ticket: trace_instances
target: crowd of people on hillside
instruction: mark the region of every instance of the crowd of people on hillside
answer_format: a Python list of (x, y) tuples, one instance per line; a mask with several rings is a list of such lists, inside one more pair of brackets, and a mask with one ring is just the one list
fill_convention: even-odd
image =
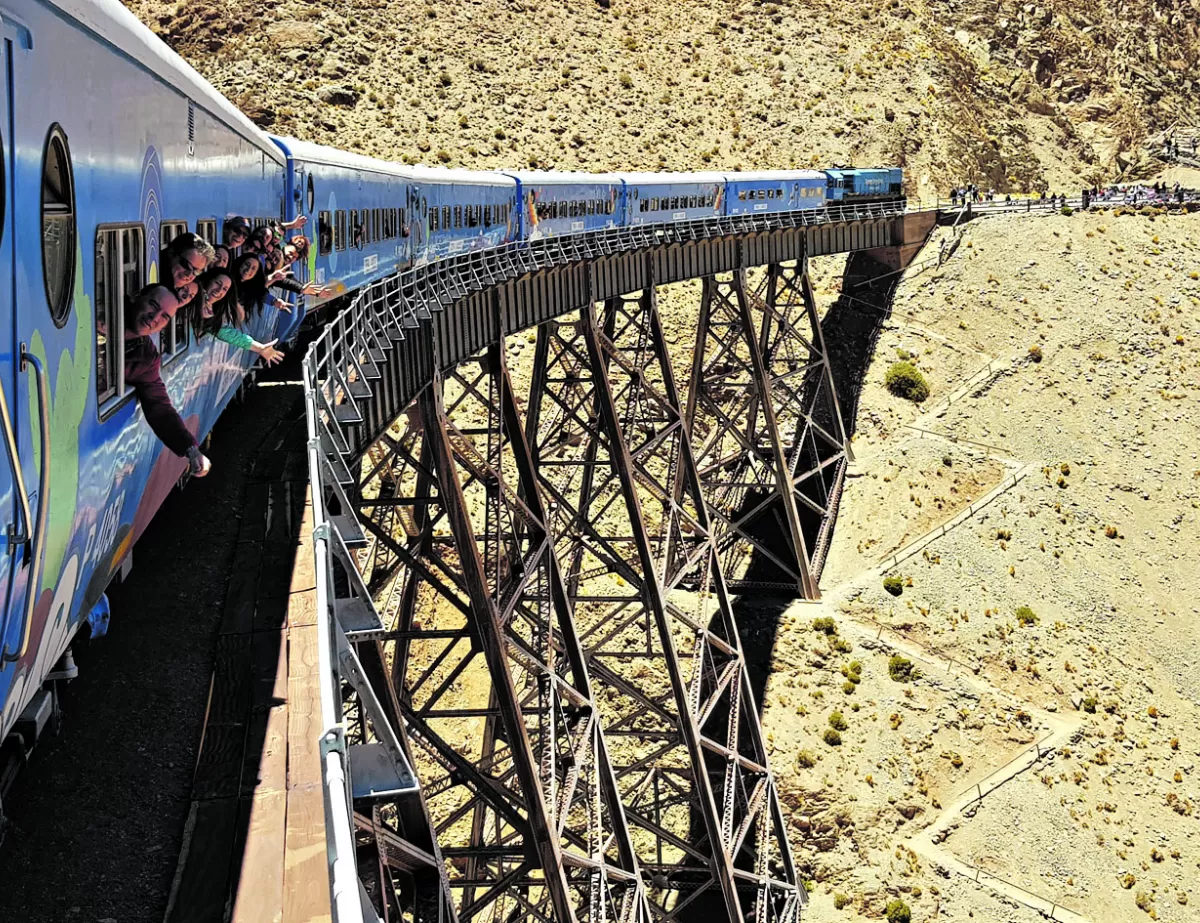
[[(1088, 187), (1081, 190), (1080, 203), (1085, 209), (1093, 205), (1125, 205), (1132, 206), (1178, 204), (1193, 199), (1194, 191), (1183, 188), (1179, 182), (1170, 185), (1165, 182), (1157, 182), (1151, 185), (1132, 184)], [(1035, 205), (1040, 208), (1056, 209), (1068, 206), (1068, 199), (1065, 193), (1049, 193), (1044, 189), (1038, 194), (1014, 199), (1012, 193), (1005, 193), (1002, 200), (997, 199), (998, 193), (993, 189), (983, 191), (971, 183), (951, 190), (950, 198), (953, 207), (963, 207), (969, 204), (995, 205), (999, 202), (1008, 207), (1032, 209)]]
[(254, 228), (241, 216), (225, 220), (221, 244), (214, 245), (195, 233), (177, 235), (159, 254), (159, 282), (145, 287), (134, 296), (125, 311), (124, 352), (125, 382), (131, 386), (154, 434), (176, 455), (187, 459), (190, 474), (203, 478), (212, 466), (171, 401), (161, 376), (161, 356), (156, 338), (178, 316), (184, 317), (198, 339), (208, 336), (259, 355), (268, 366), (279, 362), (285, 354), (276, 347), (277, 339), (261, 344), (244, 331), (248, 321), (269, 306), (289, 314), (294, 308), (271, 290), (316, 296), (323, 289), (314, 282), (302, 283), (294, 278), (289, 267), (308, 258), (309, 241), (302, 236), (285, 239), (287, 230), (304, 228), (305, 215), (285, 224), (276, 223)]

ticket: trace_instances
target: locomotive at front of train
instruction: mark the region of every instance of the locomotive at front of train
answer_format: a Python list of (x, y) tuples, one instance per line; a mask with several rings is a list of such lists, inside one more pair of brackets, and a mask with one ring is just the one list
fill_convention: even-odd
[[(84, 624), (96, 635), (106, 629), (106, 607), (98, 605), (110, 580), (130, 559), (132, 546), (184, 470), (187, 462), (164, 447), (148, 426), (133, 387), (124, 380), (126, 307), (137, 291), (163, 277), (159, 248), (184, 230), (217, 240), (228, 217), (278, 218), (283, 210), (284, 158), (270, 140), (115, 0), (29, 0), (2, 14), (5, 93), (0, 93), (0, 144), (3, 181), (0, 269), (4, 333), (0, 353), (5, 459), (0, 462), (0, 518), (8, 532), (0, 574), (0, 739), (7, 749), (29, 749), (53, 709), (46, 677), (69, 676), (61, 657)], [(203, 335), (178, 316), (158, 337), (163, 383), (189, 430), (202, 441), (257, 357)], [(275, 322), (270, 309), (252, 320), (247, 332), (264, 341)], [(86, 79), (64, 79), (67, 65)]]

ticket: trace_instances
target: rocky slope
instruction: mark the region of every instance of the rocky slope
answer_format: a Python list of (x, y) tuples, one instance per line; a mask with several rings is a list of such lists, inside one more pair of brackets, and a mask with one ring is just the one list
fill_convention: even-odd
[(1044, 0), (1040, 3), (994, 0), (692, 0), (685, 4), (646, 0), (466, 0), (454, 4), (425, 0), (284, 0), (267, 6), (238, 0), (126, 0), (128, 6), (253, 118), (270, 129), (389, 158), (469, 167), (530, 166), (599, 170), (793, 167), (846, 162), (907, 166), (913, 193), (929, 195), (965, 178), (1002, 189), (1067, 189), (1081, 182), (1144, 172), (1140, 145), (1147, 136), (1177, 123), (1200, 123), (1196, 99), (1200, 0)]
[[(742, 618), (743, 630), (773, 634), (763, 718), (775, 745), (774, 762), (801, 866), (817, 883), (811, 921), (877, 918), (890, 899), (906, 900), (918, 920), (1035, 920), (1035, 906), (1060, 908), (1054, 919), (1117, 923), (1143, 919), (1196, 921), (1200, 859), (1200, 708), (1197, 546), (1200, 542), (1199, 418), (1192, 408), (1200, 392), (1200, 217), (1107, 214), (993, 219), (967, 226), (963, 244), (942, 270), (911, 271), (900, 287), (867, 375), (857, 420), (857, 474), (847, 482), (824, 583), (825, 602)], [(887, 393), (883, 373), (900, 355), (919, 365), (932, 386), (928, 401), (918, 406)], [(931, 542), (894, 564), (896, 550), (931, 532)], [(837, 713), (843, 725), (836, 746), (824, 738)], [(901, 577), (900, 596), (884, 591), (883, 576)], [(920, 676), (892, 666), (896, 656), (910, 662)], [(1010, 258), (1018, 235), (1028, 256)], [(975, 886), (974, 872), (997, 877)]]

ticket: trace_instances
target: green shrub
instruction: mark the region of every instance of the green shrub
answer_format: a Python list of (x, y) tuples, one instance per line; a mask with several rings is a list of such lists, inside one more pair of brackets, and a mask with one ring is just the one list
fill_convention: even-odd
[(852, 643), (840, 637), (834, 637), (830, 642), (830, 646), (831, 650), (841, 653), (848, 653), (854, 649)]
[(844, 693), (847, 695), (851, 695), (855, 693), (857, 687), (855, 682), (849, 679), (848, 679), (843, 684), (842, 688)]
[(830, 636), (836, 635), (838, 631), (836, 621), (830, 616), (815, 618), (812, 623), (812, 629)]
[(834, 905), (835, 909), (841, 910), (852, 903), (852, 898), (846, 894), (840, 893), (836, 893), (834, 897)]
[(1083, 699), (1081, 705), (1083, 711), (1090, 714), (1095, 714), (1097, 710), (1098, 700), (1095, 696), (1090, 696)]
[(890, 393), (920, 404), (929, 396), (930, 390), (924, 375), (909, 361), (900, 361), (892, 365), (887, 372), (885, 378), (885, 385)]
[(1071, 216), (1073, 213), (1073, 207), (1064, 205), (1061, 209), (1061, 213), (1065, 216)]
[(809, 750), (803, 749), (798, 752), (796, 760), (797, 766), (801, 768), (813, 768), (816, 764), (816, 760), (815, 755)]
[(897, 898), (890, 901), (887, 905), (885, 912), (885, 917), (888, 923), (911, 923), (911, 910), (901, 899)]
[(903, 578), (897, 575), (890, 575), (883, 578), (883, 588), (890, 594), (897, 597), (903, 594), (904, 582)]
[(828, 720), (830, 727), (838, 731), (843, 731), (848, 728), (848, 724), (840, 711), (834, 711), (829, 715)]
[(915, 668), (910, 660), (898, 654), (894, 654), (889, 658), (888, 667), (889, 676), (892, 680), (898, 682), (906, 682), (919, 676), (919, 671)]
[(842, 742), (841, 737), (837, 730), (832, 728), (828, 728), (824, 731), (823, 738), (826, 744), (833, 747), (840, 746)]
[(1029, 347), (1028, 352), (1030, 359), (1035, 363), (1040, 363), (1043, 358), (1043, 353), (1041, 347), (1035, 344), (1035, 345)]
[(1039, 618), (1029, 606), (1020, 606), (1014, 612), (1018, 622), (1025, 627), (1031, 626), (1039, 622)]

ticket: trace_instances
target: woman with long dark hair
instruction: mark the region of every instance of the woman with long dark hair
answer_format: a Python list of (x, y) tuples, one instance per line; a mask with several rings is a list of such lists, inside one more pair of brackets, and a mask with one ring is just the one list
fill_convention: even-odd
[(225, 270), (213, 270), (202, 277), (201, 284), (205, 297), (202, 322), (206, 332), (211, 332), (214, 337), (239, 349), (255, 352), (263, 358), (267, 365), (272, 365), (282, 360), (284, 353), (274, 348), (277, 340), (261, 344), (239, 328), (245, 321), (246, 314), (239, 300), (240, 291), (233, 275)]

